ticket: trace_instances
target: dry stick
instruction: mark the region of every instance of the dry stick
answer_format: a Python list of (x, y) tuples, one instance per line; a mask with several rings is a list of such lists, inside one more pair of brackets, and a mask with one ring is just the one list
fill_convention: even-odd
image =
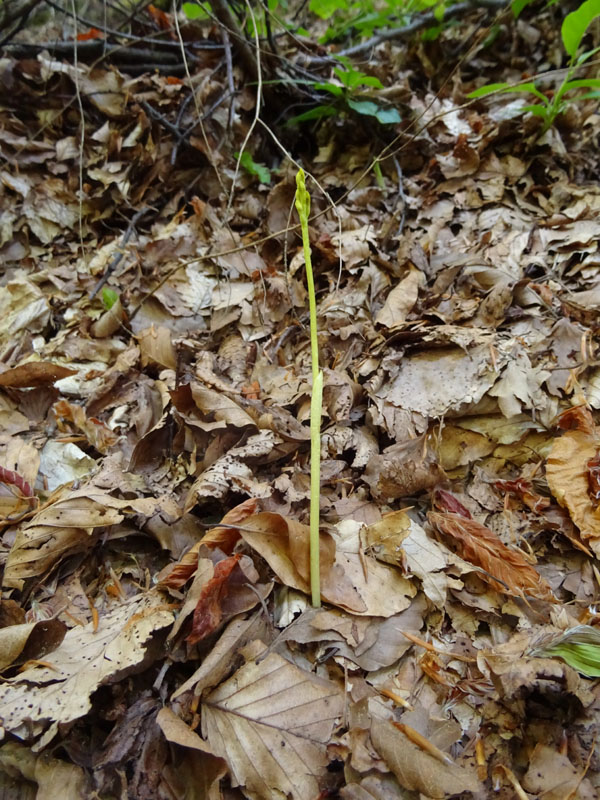
[[(236, 45), (239, 55), (247, 74), (253, 82), (258, 81), (260, 70), (255, 57), (250, 46), (245, 38), (237, 31), (237, 25), (225, 0), (211, 0), (211, 5), (217, 19), (230, 33), (234, 35), (237, 43)], [(251, 11), (253, 22), (255, 17)], [(255, 33), (257, 32), (255, 24)]]
[(226, 63), (228, 87), (230, 92), (231, 100), (229, 107), (228, 114), (227, 131), (231, 131), (235, 109), (235, 85), (233, 75), (233, 63), (231, 49), (231, 44), (229, 34), (225, 27), (221, 27), (221, 34), (223, 41)]
[[(433, 10), (418, 16), (405, 26), (382, 31), (369, 39), (354, 46), (345, 49), (335, 54), (336, 58), (343, 57), (354, 57), (365, 53), (384, 42), (405, 37), (424, 27), (437, 24), (479, 7), (506, 10), (506, 0), (481, 0), (477, 2), (467, 2), (459, 3), (444, 10), (441, 20)], [(328, 64), (336, 60), (332, 56), (311, 58), (308, 63), (311, 66)]]
[(90, 294), (89, 299), (92, 300), (106, 283), (125, 255), (126, 247), (138, 221), (150, 210), (154, 210), (147, 206), (137, 211), (132, 218), (122, 238), (118, 251), (110, 262), (103, 275), (97, 283)]
[(77, 31), (77, 20), (75, 4), (75, 0), (71, 0), (74, 29), (74, 80), (76, 97), (80, 115), (79, 161), (79, 174), (78, 221), (81, 255), (84, 259), (85, 253), (83, 238), (83, 159), (85, 139), (85, 119), (79, 84), (78, 50)]
[[(256, 54), (255, 65), (255, 70), (257, 87), (256, 96), (256, 103), (254, 117), (241, 145), (238, 155), (231, 188), (225, 213), (226, 218), (228, 217), (232, 204), (241, 161), (244, 152), (247, 144), (260, 118), (260, 114), (262, 97), (262, 73), (260, 53), (260, 45), (256, 20), (251, 6), (248, 0), (245, 1), (252, 21), (254, 32)], [(217, 6), (222, 1), (218, 0)]]
[(0, 19), (0, 30), (4, 30), (10, 26), (14, 22), (24, 16), (28, 16), (31, 12), (42, 0), (29, 0), (19, 7), (14, 7), (12, 12), (5, 10)]

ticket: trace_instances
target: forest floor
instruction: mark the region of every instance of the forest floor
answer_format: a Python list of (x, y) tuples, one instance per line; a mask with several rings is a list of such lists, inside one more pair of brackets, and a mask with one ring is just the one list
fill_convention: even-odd
[[(238, 19), (217, 2), (218, 18), (191, 22), (150, 6), (133, 17), (126, 38), (79, 19), (75, 41), (60, 14), (10, 38), (0, 60), (0, 251), (0, 558), (3, 570), (0, 632), (1, 797), (226, 800), (253, 798), (392, 800), (447, 797), (593, 800), (600, 785), (600, 525), (599, 180), (600, 117), (595, 96), (573, 103), (545, 132), (523, 93), (467, 99), (481, 85), (547, 73), (546, 97), (566, 64), (559, 31), (564, 8), (526, 8), (517, 21), (509, 7), (466, 8), (443, 26), (371, 43), (342, 62), (330, 58), (339, 44), (314, 44), (327, 25), (302, 7), (298, 13), (313, 36), (283, 31), (242, 39)], [(308, 532), (312, 374), (306, 277), (294, 195), (300, 165), (312, 198), (310, 229), (324, 386), (321, 438), (321, 608), (310, 606)]]

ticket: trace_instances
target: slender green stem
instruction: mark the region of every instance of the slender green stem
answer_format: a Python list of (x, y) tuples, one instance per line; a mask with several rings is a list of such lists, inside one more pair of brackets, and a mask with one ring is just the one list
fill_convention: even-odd
[(320, 595), (319, 523), (320, 481), (320, 436), (323, 382), (323, 374), (319, 367), (316, 301), (308, 225), (310, 210), (310, 195), (306, 189), (304, 172), (301, 168), (296, 175), (296, 188), (295, 204), (300, 219), (309, 298), (311, 356), (313, 387), (310, 418), (311, 448), (310, 515), (310, 580), (312, 604), (317, 607), (321, 604)]

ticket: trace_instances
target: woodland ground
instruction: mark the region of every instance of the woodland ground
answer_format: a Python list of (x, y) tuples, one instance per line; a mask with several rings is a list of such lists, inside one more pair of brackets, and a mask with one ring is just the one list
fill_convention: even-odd
[[(0, 715), (5, 733), (0, 752), (2, 798), (116, 798), (401, 800), (450, 797), (591, 800), (600, 785), (600, 573), (600, 462), (598, 341), (600, 206), (597, 98), (580, 99), (544, 133), (521, 93), (468, 100), (467, 93), (486, 83), (551, 73), (540, 85), (549, 98), (565, 64), (559, 25), (571, 6), (528, 6), (516, 21), (509, 7), (462, 5), (442, 25), (425, 9), (413, 29), (376, 42), (350, 25), (328, 41), (329, 24), (306, 7), (213, 6), (212, 17), (194, 20), (143, 4), (124, 15), (118, 2), (67, 8), (14, 16), (5, 1), (0, 60), (0, 499), (3, 593), (0, 608)], [(308, 596), (309, 422), (311, 371), (306, 280), (294, 200), (297, 167), (303, 166), (312, 198), (311, 240), (325, 385), (322, 424), (321, 558), (322, 608), (311, 608)]]

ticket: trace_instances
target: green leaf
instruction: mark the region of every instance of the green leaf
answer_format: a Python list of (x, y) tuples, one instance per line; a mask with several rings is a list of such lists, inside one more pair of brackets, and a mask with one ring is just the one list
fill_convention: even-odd
[(545, 119), (550, 115), (549, 109), (547, 107), (540, 104), (535, 104), (531, 105), (525, 106), (520, 110), (525, 114), (527, 112)]
[(344, 95), (344, 89), (336, 84), (328, 83), (316, 83), (312, 85), (315, 89), (320, 90), (326, 91), (332, 94), (337, 97), (340, 97)]
[(112, 308), (119, 298), (118, 293), (114, 290), (105, 286), (102, 290), (102, 302), (106, 310), (110, 310)]
[(560, 88), (562, 94), (573, 89), (580, 88), (593, 88), (595, 89), (600, 88), (600, 79), (588, 78), (590, 79), (581, 79), (569, 81), (563, 84)]
[(443, 2), (435, 7), (434, 12), (433, 12), (436, 19), (440, 24), (443, 21), (445, 13), (446, 7)]
[(577, 59), (576, 64), (581, 65), (587, 61), (599, 51), (600, 51), (600, 47), (596, 47), (591, 50), (586, 51), (580, 55)]
[(473, 99), (486, 96), (495, 92), (501, 91), (510, 87), (510, 83), (491, 83), (483, 86), (467, 94), (467, 98)]
[(310, 0), (309, 9), (320, 18), (327, 20), (338, 10), (348, 10), (348, 5), (346, 0)]
[(380, 89), (382, 89), (383, 85), (379, 79), (375, 77), (353, 69), (342, 70), (336, 66), (333, 70), (333, 72), (346, 87), (352, 90), (360, 86), (368, 86)]
[(377, 120), (382, 124), (398, 124), (402, 121), (402, 117), (396, 108), (384, 108), (380, 107), (376, 115)]
[[(239, 159), (241, 166), (250, 174), (258, 178), (260, 183), (267, 184), (271, 182), (271, 171), (263, 164), (255, 162), (252, 156), (248, 151), (244, 151)], [(239, 157), (239, 153), (235, 153), (236, 157)]]
[(580, 625), (569, 630), (563, 635), (555, 639), (546, 645), (533, 651), (531, 655), (561, 658), (575, 670), (588, 677), (600, 677), (600, 631), (592, 626)]
[(586, 0), (577, 9), (566, 16), (562, 24), (561, 31), (562, 40), (566, 51), (570, 56), (574, 61), (582, 39), (591, 23), (596, 17), (600, 16), (600, 0)]
[[(191, 20), (210, 19), (209, 15), (206, 9), (202, 6), (195, 3), (189, 2), (184, 2), (182, 8), (187, 19)], [(209, 8), (211, 7), (207, 4)]]
[(377, 117), (377, 113), (381, 110), (377, 104), (371, 101), (357, 101), (350, 98), (347, 101), (348, 106), (353, 110), (360, 114), (370, 116)]
[(287, 121), (286, 125), (289, 126), (298, 123), (332, 116), (338, 113), (337, 109), (332, 106), (320, 105), (299, 115), (293, 117)]
[(376, 161), (373, 166), (373, 169), (376, 179), (378, 185), (381, 190), (385, 190), (386, 186), (384, 177), (381, 169), (380, 162)]
[(513, 85), (506, 83), (501, 83), (489, 84), (471, 92), (466, 96), (470, 99), (485, 96), (495, 92), (504, 93), (529, 93), (533, 94), (541, 100), (546, 105), (550, 105), (549, 99), (538, 90), (534, 82), (528, 82), (521, 84)]
[(402, 118), (396, 108), (385, 109), (371, 101), (359, 101), (348, 98), (347, 103), (350, 108), (359, 114), (374, 117), (382, 124), (392, 124), (401, 122)]
[(533, 0), (512, 0), (511, 6), (515, 19), (517, 19), (526, 6), (533, 2)]
[(424, 41), (433, 41), (437, 40), (443, 29), (443, 25), (439, 25), (433, 26), (426, 28), (422, 33), (420, 38)]

